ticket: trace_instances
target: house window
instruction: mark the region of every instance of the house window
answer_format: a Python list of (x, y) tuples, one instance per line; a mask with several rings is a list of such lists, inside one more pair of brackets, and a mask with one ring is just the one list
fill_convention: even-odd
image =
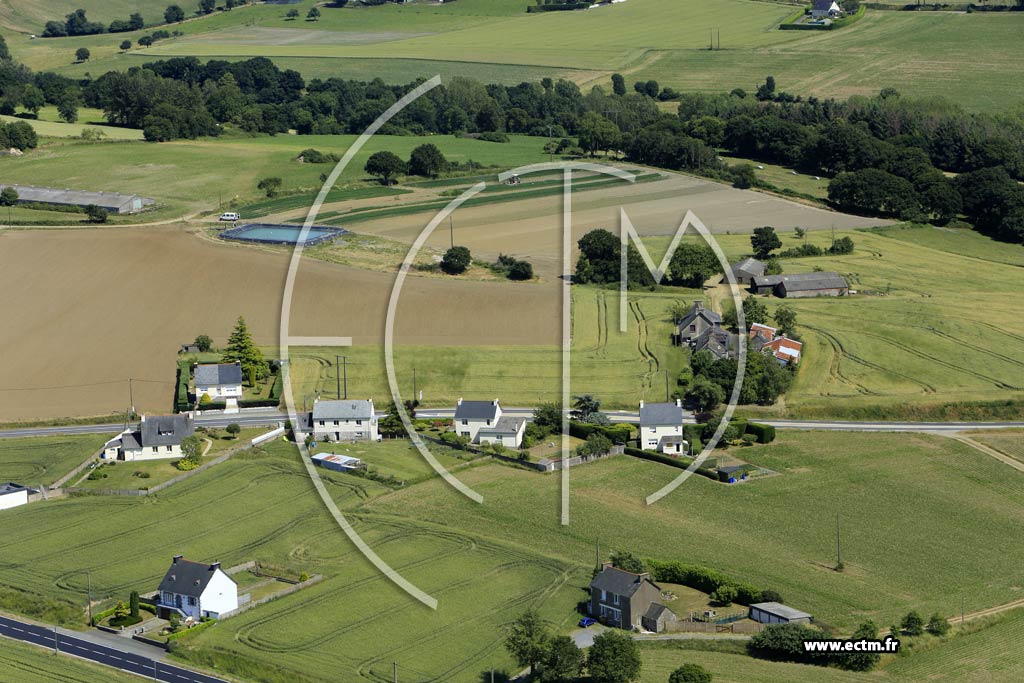
[(468, 419), (463, 419), (462, 421), (462, 425), (464, 426), (468, 426)]
[(197, 602), (196, 598), (193, 596), (189, 596), (188, 601), (189, 606), (194, 606), (198, 603)]
[(355, 423), (358, 426), (362, 425), (362, 420), (356, 420)]
[(340, 422), (337, 420), (334, 421), (334, 426), (339, 426)]
[(471, 435), (469, 431), (463, 431), (462, 433), (461, 431), (461, 436), (468, 438), (470, 438)]
[(657, 428), (655, 427), (650, 427), (649, 430), (651, 433), (655, 433), (657, 432)]
[(325, 421), (321, 420), (320, 422), (319, 420), (319, 426), (325, 426)]
[(157, 446), (153, 446), (151, 450), (152, 450), (153, 453), (157, 453), (158, 452), (158, 448)]
[(607, 594), (605, 590), (601, 590), (601, 600), (602, 602), (607, 601)]
[(696, 331), (696, 326), (695, 324), (691, 324), (690, 327), (690, 331), (692, 332)]
[(618, 594), (613, 594), (612, 598), (612, 604), (617, 605), (619, 605), (619, 599), (620, 599)]
[(167, 452), (172, 452), (173, 448), (171, 445), (168, 445), (165, 447)]

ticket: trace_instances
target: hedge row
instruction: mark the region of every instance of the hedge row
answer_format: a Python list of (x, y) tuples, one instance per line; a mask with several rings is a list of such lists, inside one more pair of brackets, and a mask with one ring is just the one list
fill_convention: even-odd
[(569, 426), (569, 432), (571, 436), (584, 440), (594, 433), (598, 433), (602, 434), (608, 438), (614, 443), (619, 444), (623, 444), (630, 440), (632, 435), (633, 427), (627, 424), (620, 424), (608, 426), (582, 423), (570, 421)]
[(196, 633), (205, 629), (217, 623), (217, 619), (209, 619), (189, 628), (184, 628), (176, 632), (166, 636), (168, 643), (181, 638), (187, 635)]
[(531, 13), (555, 11), (568, 11), (588, 8), (589, 3), (585, 2), (568, 2), (564, 3), (541, 5), (533, 5), (527, 7), (527, 12)]
[(722, 586), (731, 586), (737, 590), (736, 602), (743, 605), (748, 605), (768, 600), (782, 602), (781, 596), (774, 591), (763, 590), (744, 582), (737, 581), (716, 570), (698, 565), (691, 565), (676, 561), (662, 561), (654, 559), (646, 559), (645, 564), (654, 580), (684, 585), (708, 594), (712, 593)]
[(756, 437), (757, 442), (763, 444), (770, 443), (775, 440), (776, 433), (774, 426), (760, 423), (750, 422), (746, 425), (745, 433)]
[[(692, 464), (693, 460), (689, 458), (676, 458), (659, 453), (639, 449), (631, 447), (626, 447), (623, 452), (628, 455), (642, 459), (660, 463), (681, 469), (686, 469)], [(718, 481), (718, 475), (716, 470), (703, 466), (695, 469), (694, 472), (711, 479)]]
[(688, 424), (683, 426), (683, 433), (684, 437), (690, 444), (692, 453), (698, 453), (703, 449), (702, 434), (707, 425), (703, 424)]
[(188, 386), (191, 370), (191, 363), (186, 360), (177, 362), (178, 370), (177, 368), (176, 385), (174, 403), (175, 412), (183, 412), (188, 411), (191, 407), (188, 395)]

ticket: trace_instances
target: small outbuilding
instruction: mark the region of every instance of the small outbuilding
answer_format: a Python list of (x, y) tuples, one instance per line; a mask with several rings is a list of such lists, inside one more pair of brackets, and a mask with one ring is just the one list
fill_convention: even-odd
[[(731, 266), (732, 272), (738, 284), (748, 286), (752, 283), (753, 278), (765, 274), (766, 264), (754, 258), (748, 257), (737, 262)], [(722, 282), (727, 283), (729, 279), (723, 278)]]
[(774, 624), (797, 623), (807, 624), (812, 623), (813, 617), (809, 614), (777, 602), (763, 602), (749, 605), (749, 618), (754, 621), (765, 624)]
[(330, 470), (342, 472), (348, 472), (367, 468), (366, 464), (358, 458), (334, 453), (321, 453), (311, 457), (315, 464)]
[(672, 629), (677, 621), (677, 617), (669, 608), (664, 605), (656, 603), (652, 603), (641, 619), (641, 625), (644, 630), (656, 633), (662, 633)]
[(28, 503), (28, 496), (35, 491), (27, 487), (11, 482), (0, 484), (0, 510), (8, 509), (24, 505)]

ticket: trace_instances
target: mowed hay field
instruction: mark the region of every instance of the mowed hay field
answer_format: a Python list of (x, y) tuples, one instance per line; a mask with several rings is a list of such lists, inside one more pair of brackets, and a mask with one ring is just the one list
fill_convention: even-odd
[[(204, 333), (224, 345), (238, 315), (245, 315), (257, 344), (276, 347), (280, 340), (280, 316), (288, 254), (199, 239), (181, 227), (7, 232), (0, 234), (0, 287), (9, 294), (0, 303), (0, 314), (7, 323), (0, 330), (0, 347), (18, 363), (10, 363), (0, 387), (0, 419), (6, 421), (109, 414), (128, 408), (128, 377), (134, 378), (134, 401), (139, 411), (164, 412), (171, 408), (178, 346)], [(404, 290), (398, 308), (396, 337), (408, 345), (555, 345), (558, 338), (558, 296), (542, 285), (418, 278)], [(306, 336), (352, 336), (357, 346), (382, 344), (387, 300), (394, 276), (308, 260), (301, 265), (292, 305), (290, 334)], [(214, 273), (214, 280), (199, 290), (190, 286), (196, 273)], [(453, 324), (452, 310), (466, 317)]]
[(1024, 463), (1024, 430), (1013, 429), (994, 431), (977, 431), (967, 432), (966, 435), (973, 440), (988, 446)]
[[(359, 509), (362, 501), (388, 492), (374, 481), (322, 471), (329, 491), (363, 538), (390, 564), (416, 585), (440, 600), (436, 612), (414, 601), (370, 566), (339, 530), (317, 497), (292, 445), (275, 442), (251, 454), (244, 454), (146, 499), (89, 496), (29, 506), (11, 511), (8, 539), (23, 551), (0, 569), (0, 585), (76, 606), (84, 605), (85, 569), (91, 572), (93, 595), (106, 602), (124, 598), (130, 590), (153, 591), (175, 553), (200, 561), (220, 559), (226, 567), (251, 560), (325, 577), (322, 582), (254, 609), (181, 642), (178, 657), (250, 680), (302, 683), (348, 680), (389, 680), (394, 660), (414, 680), (473, 681), (492, 666), (510, 670), (512, 665), (500, 644), (502, 624), (527, 607), (536, 606), (560, 629), (571, 626), (579, 590), (590, 570), (476, 532), (468, 534), (401, 516), (364, 515)], [(132, 548), (130, 563), (123, 557), (126, 544)], [(392, 453), (397, 460), (418, 456)]]
[(109, 437), (105, 435), (62, 435), (54, 437), (0, 438), (0, 482), (12, 481), (29, 486), (52, 484), (72, 470), (100, 449)]
[[(573, 289), (571, 377), (572, 394), (596, 394), (608, 408), (634, 408), (640, 400), (665, 400), (665, 371), (670, 379), (670, 390), (676, 390), (676, 379), (687, 355), (671, 344), (670, 306), (676, 301), (693, 299), (694, 291), (681, 289), (673, 292), (631, 294), (627, 311), (627, 332), (619, 332), (619, 303), (617, 291), (583, 287)], [(414, 396), (413, 369), (416, 374), (415, 390), (422, 393), (423, 406), (452, 407), (459, 398), (489, 400), (498, 397), (507, 406), (534, 406), (540, 402), (559, 400), (561, 383), (561, 352), (556, 344), (525, 346), (501, 345), (492, 346), (462, 345), (414, 346), (402, 344), (402, 337), (397, 335), (394, 359), (399, 391), (404, 399)], [(348, 396), (373, 398), (380, 406), (390, 399), (382, 346), (354, 346), (350, 348), (292, 348), (290, 375), (297, 410), (311, 404), (316, 395), (335, 396), (339, 369), (336, 365), (336, 354), (346, 355)], [(558, 323), (557, 291), (545, 290), (553, 303), (552, 320)], [(477, 327), (467, 323), (464, 331), (470, 335)], [(535, 325), (532, 321), (524, 320), (523, 325)]]

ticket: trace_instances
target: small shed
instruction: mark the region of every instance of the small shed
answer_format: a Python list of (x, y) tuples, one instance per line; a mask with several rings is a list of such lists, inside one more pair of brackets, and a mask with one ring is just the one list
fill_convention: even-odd
[(767, 602), (751, 604), (749, 610), (749, 618), (754, 621), (765, 624), (774, 624), (795, 623), (810, 624), (813, 620), (812, 615), (777, 602)]
[(677, 621), (676, 615), (666, 606), (658, 603), (652, 603), (641, 619), (641, 625), (644, 630), (656, 633), (661, 633), (672, 629)]
[(27, 504), (29, 495), (37, 492), (22, 485), (11, 482), (0, 483), (0, 510), (16, 507)]
[(334, 471), (347, 472), (366, 468), (366, 465), (359, 459), (354, 457), (332, 453), (323, 453), (312, 456), (314, 463), (320, 466)]

